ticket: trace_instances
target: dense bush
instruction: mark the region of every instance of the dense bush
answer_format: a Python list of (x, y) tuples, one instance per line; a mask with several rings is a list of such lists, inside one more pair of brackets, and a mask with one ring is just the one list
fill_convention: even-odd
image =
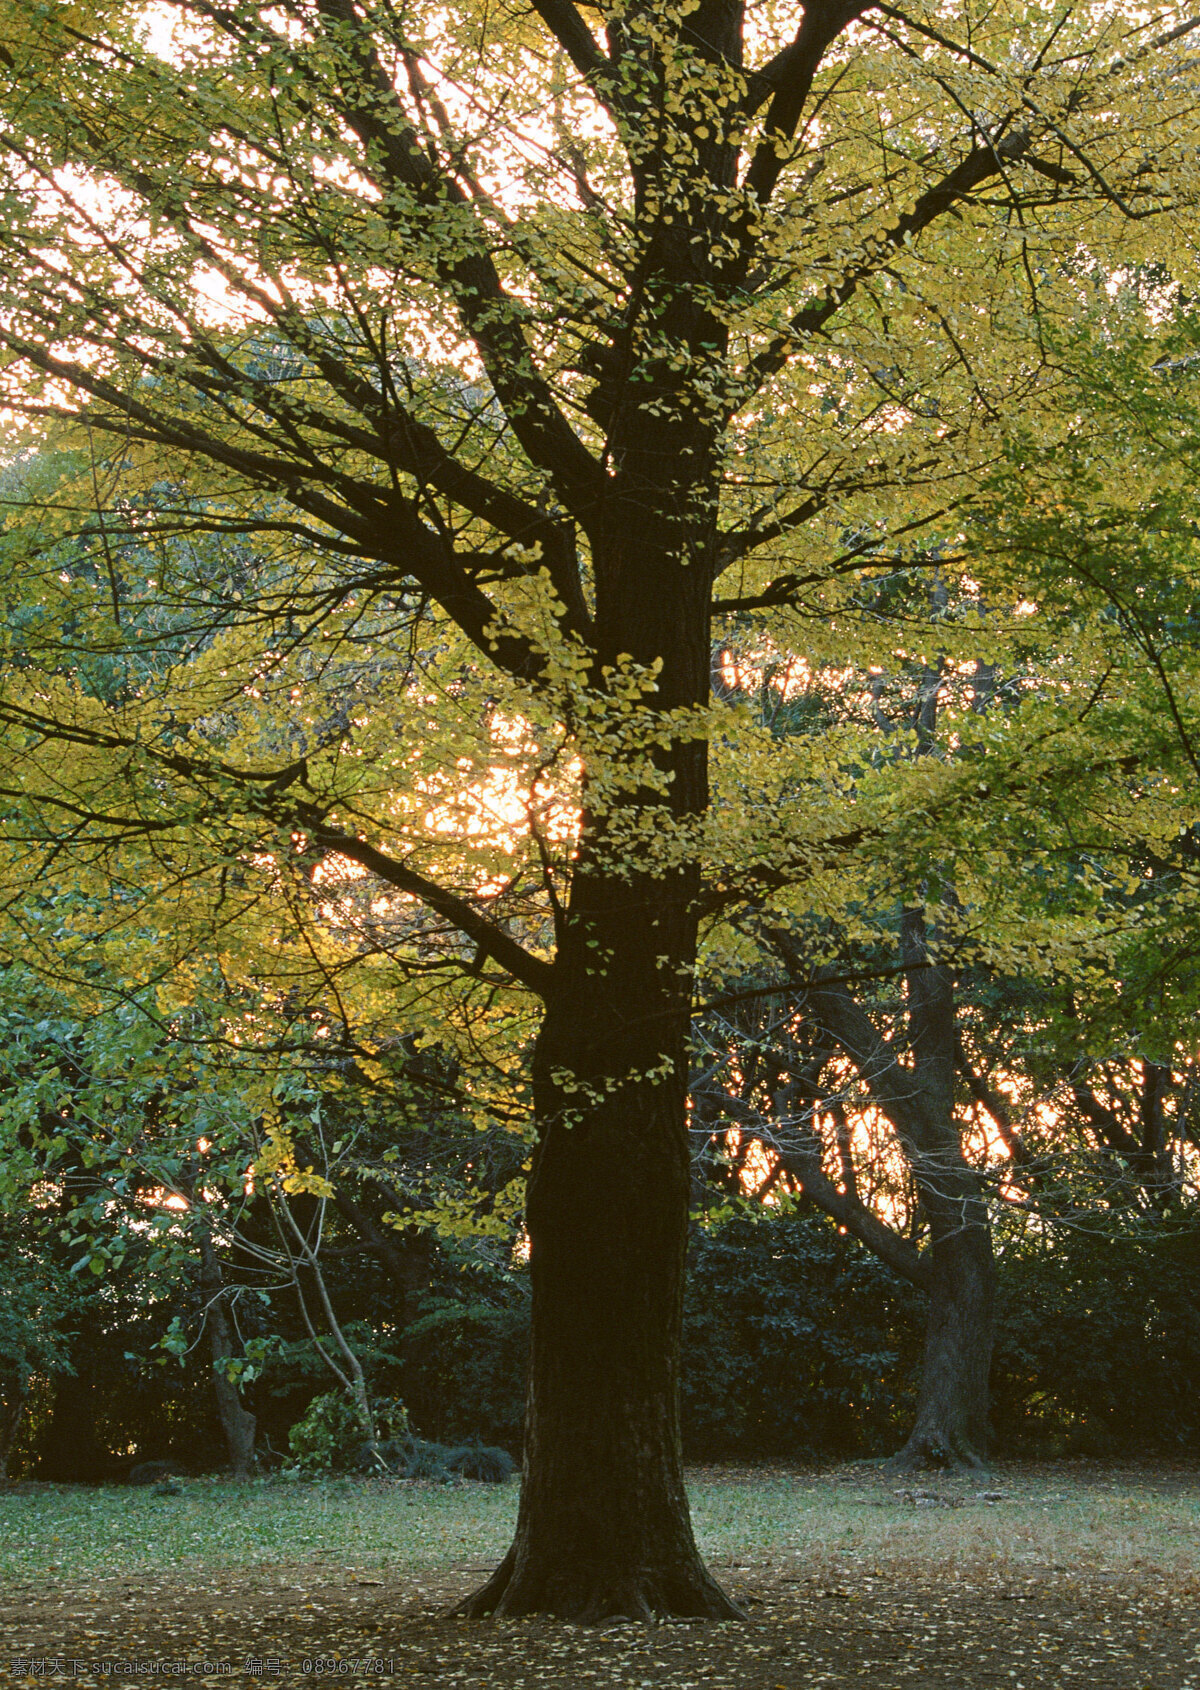
[(345, 1395), (331, 1392), (315, 1396), (304, 1415), (289, 1431), (288, 1442), (297, 1467), (312, 1476), (356, 1470), (364, 1474), (451, 1482), (464, 1478), (493, 1483), (505, 1482), (515, 1471), (515, 1462), (506, 1450), (474, 1442), (455, 1446), (415, 1437), (409, 1428), (407, 1410), (395, 1399), (376, 1403), (375, 1413), (379, 1435), (375, 1442), (364, 1442), (362, 1426)]
[(465, 1443), (478, 1439), (516, 1451), (521, 1447), (525, 1401), (526, 1358), (529, 1333), (528, 1275), (520, 1268), (502, 1273), (442, 1273), (422, 1302), (417, 1317), (404, 1332), (399, 1384), (415, 1427), (428, 1436)]
[(75, 1275), (76, 1301), (71, 1319), (63, 1326), (65, 1365), (48, 1370), (26, 1433), (24, 1468), (52, 1481), (88, 1483), (123, 1477), (140, 1461), (171, 1459), (193, 1472), (220, 1466), (227, 1459), (211, 1384), (211, 1368), (206, 1345), (186, 1368), (159, 1347), (174, 1318), (196, 1317), (201, 1302), (198, 1287), (184, 1280), (154, 1287), (155, 1296), (148, 1296), (138, 1256), (132, 1252), (120, 1270), (99, 1278), (87, 1273)]
[(503, 1483), (516, 1472), (516, 1463), (505, 1449), (476, 1443), (454, 1446), (408, 1436), (384, 1440), (374, 1446), (365, 1446), (359, 1451), (358, 1466), (365, 1473), (387, 1472), (402, 1478), (434, 1480), (450, 1484), (459, 1479), (470, 1479), (490, 1483)]
[(313, 1474), (323, 1474), (345, 1470), (355, 1464), (365, 1434), (349, 1401), (341, 1393), (327, 1392), (314, 1397), (303, 1416), (289, 1430), (288, 1443), (297, 1466), (303, 1471)]
[(683, 1368), (683, 1421), (686, 1452), (694, 1459), (841, 1456), (888, 1449), (897, 1442), (913, 1400), (922, 1342), (923, 1298), (823, 1216), (803, 1208), (789, 1213), (744, 1213), (713, 1227), (697, 1226), (690, 1248)]
[[(683, 1368), (685, 1445), (692, 1458), (840, 1456), (893, 1450), (906, 1434), (919, 1377), (926, 1301), (823, 1216), (801, 1210), (791, 1214), (738, 1217), (693, 1235)], [(1025, 1224), (999, 1230), (997, 1329), (992, 1381), (996, 1453), (1118, 1455), (1200, 1448), (1200, 1232), (1120, 1237), (1074, 1228), (1040, 1231)]]
[(1067, 1227), (1050, 1238), (1027, 1231), (1010, 1240), (1000, 1238), (999, 1315), (993, 1382), (993, 1415), (999, 1447), (1041, 1453), (1074, 1452), (1098, 1456), (1145, 1451), (1200, 1448), (1200, 1233), (1193, 1231), (1155, 1239), (1115, 1238)]

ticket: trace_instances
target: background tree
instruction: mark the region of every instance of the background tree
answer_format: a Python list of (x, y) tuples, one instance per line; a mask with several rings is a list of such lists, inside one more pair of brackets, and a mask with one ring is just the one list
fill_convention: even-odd
[[(1187, 791), (1195, 779), (1196, 541), (1179, 497), (1195, 447), (1194, 387), (1184, 377), (1196, 328), (1187, 310), (1150, 322), (1143, 288), (1131, 285), (1085, 311), (1056, 349), (1075, 424), (1069, 440), (1040, 448), (1018, 432), (975, 513), (970, 540), (978, 579), (956, 603), (938, 578), (938, 663), (895, 647), (896, 670), (838, 665), (796, 674), (749, 631), (722, 652), (727, 697), (750, 700), (775, 735), (844, 735), (851, 723), (873, 721), (883, 744), (874, 757), (980, 761), (979, 716), (991, 737), (1028, 700), (1071, 687), (1114, 702), (1103, 731), (1124, 748), (1164, 720), (1170, 728), (1153, 763), (1110, 761), (1111, 780), (1088, 799), (1077, 784), (1066, 806), (1043, 788), (1013, 812), (1006, 858), (990, 829), (991, 868), (1009, 890), (987, 890), (987, 918), (959, 888), (981, 885), (976, 864), (958, 881), (941, 875), (871, 912), (872, 887), (860, 882), (782, 929), (751, 909), (743, 919), (776, 953), (772, 996), (772, 968), (729, 982), (734, 1007), (709, 1019), (696, 1081), (697, 1118), (706, 1133), (723, 1117), (770, 1147), (780, 1169), (899, 1272), (932, 1294), (925, 1382), (903, 1461), (979, 1459), (985, 1447), (994, 1276), (987, 1210), (1020, 1200), (1061, 1224), (1095, 1225), (1105, 1211), (1185, 1216), (1195, 1206), (1189, 1028), (1197, 989), (1192, 827), (1151, 844), (1157, 791)], [(912, 571), (900, 556), (869, 608), (905, 642), (912, 622)], [(894, 1179), (872, 1182), (873, 1119), (888, 1124), (915, 1183), (923, 1218)], [(1036, 940), (1022, 958), (1002, 956), (1000, 926)], [(807, 964), (805, 944), (837, 958), (822, 973)], [(918, 1256), (909, 1229), (929, 1227), (929, 1251)], [(982, 917), (992, 930), (992, 946), (981, 953), (975, 936)], [(1019, 573), (990, 576), (997, 550)], [(1080, 969), (1081, 919), (1090, 935), (1088, 965)], [(971, 640), (985, 641), (987, 661), (970, 659)]]
[(69, 1367), (66, 1333), (71, 1313), (70, 1285), (38, 1248), (40, 1243), (25, 1217), (6, 1212), (0, 1240), (0, 1466), (0, 1483), (10, 1478), (10, 1463), (37, 1383)]

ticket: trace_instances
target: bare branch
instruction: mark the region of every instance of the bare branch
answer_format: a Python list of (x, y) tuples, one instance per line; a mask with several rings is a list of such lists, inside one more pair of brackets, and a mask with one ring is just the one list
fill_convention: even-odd
[(553, 964), (533, 955), (467, 901), (361, 839), (330, 824), (311, 806), (301, 804), (294, 809), (298, 822), (308, 830), (315, 843), (363, 866), (387, 883), (415, 897), (444, 918), (475, 943), (481, 952), (543, 999), (550, 997), (556, 976)]

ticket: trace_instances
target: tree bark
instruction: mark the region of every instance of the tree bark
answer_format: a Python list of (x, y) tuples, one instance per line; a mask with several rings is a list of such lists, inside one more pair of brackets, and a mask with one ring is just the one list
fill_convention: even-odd
[[(523, 1488), (514, 1544), (492, 1580), (463, 1606), (466, 1614), (547, 1612), (584, 1622), (619, 1616), (645, 1620), (656, 1614), (737, 1618), (739, 1611), (706, 1571), (694, 1543), (684, 1486), (677, 1397), (690, 1175), (685, 1106), (685, 1022), (679, 1014), (680, 982), (660, 960), (672, 948), (652, 882), (615, 882), (576, 886), (574, 935), (562, 947), (565, 989), (547, 1011), (534, 1057), (540, 1132), (528, 1189), (532, 1334)], [(598, 973), (592, 946), (604, 931), (607, 969)], [(671, 1022), (663, 1025), (663, 995), (677, 1000)]]
[(227, 1371), (226, 1364), (236, 1353), (233, 1331), (224, 1304), (224, 1282), (218, 1257), (207, 1232), (201, 1232), (201, 1278), (207, 1301), (205, 1316), (213, 1365), (213, 1381), (218, 1413), (229, 1453), (231, 1473), (235, 1479), (249, 1478), (253, 1470), (256, 1427), (256, 1416), (243, 1406), (237, 1386)]

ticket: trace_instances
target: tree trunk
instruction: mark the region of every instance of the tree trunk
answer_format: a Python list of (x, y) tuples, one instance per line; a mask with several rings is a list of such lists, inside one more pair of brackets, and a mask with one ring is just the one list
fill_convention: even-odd
[(992, 1346), (995, 1269), (988, 1211), (980, 1181), (963, 1156), (960, 1134), (953, 1113), (957, 1045), (953, 980), (949, 970), (935, 963), (928, 943), (923, 911), (911, 908), (903, 914), (902, 932), (907, 972), (908, 1026), (912, 1063), (913, 1106), (903, 1120), (902, 1137), (929, 1225), (933, 1275), (922, 1378), (913, 1432), (892, 1463), (899, 1471), (923, 1466), (984, 1468), (989, 1434), (989, 1377)]
[[(807, 994), (808, 1012), (852, 1059), (878, 1105), (892, 1123), (913, 1175), (930, 1232), (930, 1248), (919, 1257), (922, 1283), (930, 1294), (924, 1362), (914, 1430), (892, 1463), (900, 1471), (927, 1465), (983, 1467), (987, 1446), (995, 1271), (988, 1212), (980, 1180), (964, 1158), (954, 1110), (956, 1043), (952, 976), (930, 959), (922, 913), (910, 909), (904, 917), (911, 1066), (903, 1066), (866, 1013), (843, 987), (818, 985)], [(858, 1235), (886, 1261), (874, 1238), (861, 1228)], [(890, 1263), (904, 1273), (903, 1256)]]
[(941, 1169), (936, 1177), (936, 1192), (923, 1192), (922, 1199), (931, 1227), (932, 1280), (922, 1374), (915, 1422), (909, 1438), (890, 1464), (897, 1472), (927, 1467), (984, 1469), (989, 1433), (989, 1379), (992, 1343), (995, 1270), (986, 1208), (971, 1170), (964, 1163), (960, 1169)]
[[(737, 1618), (740, 1612), (706, 1571), (695, 1546), (683, 1481), (678, 1392), (690, 1178), (686, 1101), (691, 984), (697, 943), (699, 878), (691, 832), (707, 807), (707, 748), (702, 736), (659, 734), (658, 713), (694, 709), (708, 701), (710, 555), (714, 510), (685, 487), (670, 489), (671, 474), (706, 476), (707, 444), (687, 413), (680, 419), (645, 424), (613, 448), (627, 494), (605, 514), (605, 544), (597, 556), (596, 685), (631, 658), (657, 676), (645, 707), (644, 753), (661, 775), (630, 791), (628, 752), (617, 750), (612, 767), (588, 768), (579, 847), (533, 1068), (538, 1140), (528, 1188), (532, 1332), (523, 1485), (515, 1542), (493, 1579), (464, 1606), (468, 1614), (547, 1612), (575, 1620), (671, 1615)], [(656, 874), (641, 866), (659, 849), (672, 865)], [(620, 775), (615, 797), (596, 776)], [(655, 403), (675, 376), (666, 370)]]
[(236, 1353), (233, 1332), (224, 1304), (224, 1283), (219, 1260), (207, 1232), (201, 1232), (202, 1281), (207, 1301), (206, 1318), (213, 1365), (214, 1390), (218, 1412), (229, 1454), (231, 1471), (234, 1478), (241, 1479), (249, 1477), (253, 1471), (256, 1428), (256, 1417), (243, 1407), (237, 1386), (226, 1369), (226, 1364)]
[[(686, 1113), (686, 1014), (680, 1017), (680, 977), (661, 963), (674, 947), (653, 883), (613, 883), (599, 889), (601, 908), (589, 896), (597, 887), (576, 888), (574, 932), (561, 951), (567, 987), (548, 1009), (534, 1058), (540, 1133), (528, 1189), (532, 1334), (523, 1488), (514, 1544), (493, 1579), (463, 1606), (466, 1614), (547, 1612), (578, 1621), (671, 1615), (738, 1618), (740, 1612), (705, 1570), (694, 1543), (683, 1480), (678, 1398), (683, 1283), (690, 1187)], [(603, 929), (607, 970), (597, 972), (593, 947)], [(664, 1026), (664, 997), (675, 1002)]]
[(22, 1372), (11, 1376), (9, 1386), (4, 1395), (4, 1404), (0, 1412), (0, 1483), (7, 1483), (9, 1479), (9, 1466), (17, 1436), (24, 1414), (29, 1392), (29, 1376)]

